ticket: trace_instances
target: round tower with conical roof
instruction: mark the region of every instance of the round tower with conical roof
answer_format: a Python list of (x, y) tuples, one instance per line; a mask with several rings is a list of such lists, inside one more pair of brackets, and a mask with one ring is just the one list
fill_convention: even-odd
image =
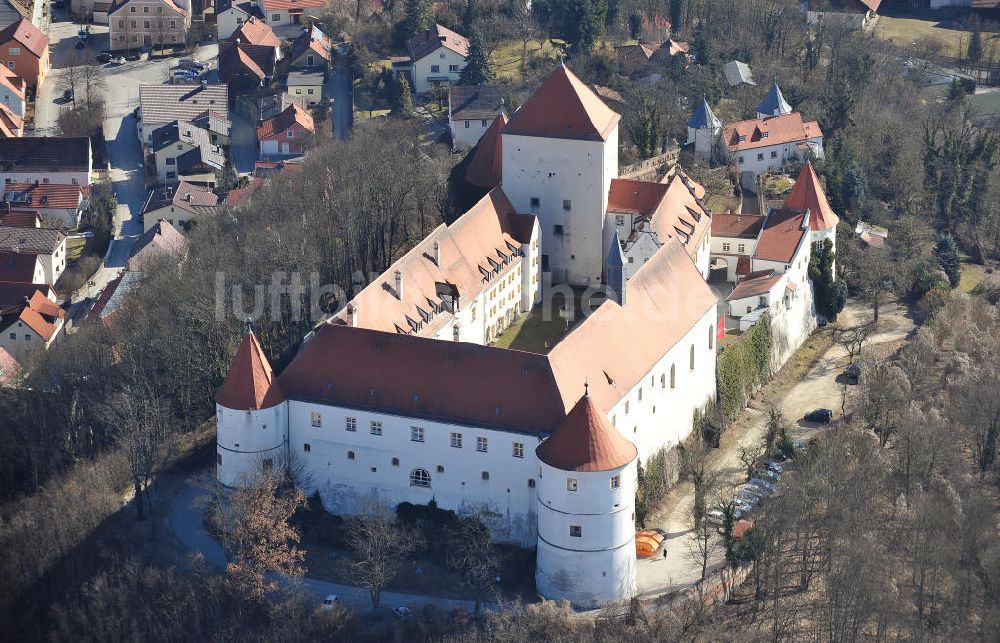
[(217, 418), (217, 474), (219, 482), (228, 486), (236, 486), (244, 474), (250, 475), (283, 463), (286, 455), (288, 426), (287, 404), (279, 383), (253, 331), (247, 331), (223, 384), (216, 394)]
[(637, 477), (637, 450), (635, 445), (621, 435), (586, 392), (550, 437), (539, 444), (536, 451), (540, 467), (537, 498), (538, 529), (536, 587), (541, 595), (551, 599), (565, 599), (580, 607), (590, 608), (633, 597), (637, 588), (634, 518)]

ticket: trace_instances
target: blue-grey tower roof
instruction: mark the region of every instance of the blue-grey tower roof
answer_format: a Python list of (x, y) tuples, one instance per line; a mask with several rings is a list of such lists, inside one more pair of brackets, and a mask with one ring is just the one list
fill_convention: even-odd
[(775, 80), (767, 94), (756, 108), (757, 113), (767, 116), (776, 116), (790, 113), (792, 109), (785, 99), (776, 81)]
[(616, 229), (606, 260), (605, 279), (605, 285), (608, 291), (609, 298), (614, 299), (620, 305), (624, 305), (625, 301), (625, 288), (626, 284), (625, 269), (625, 259), (621, 243)]
[(704, 97), (688, 121), (688, 127), (695, 129), (715, 129), (721, 127), (721, 121), (715, 116), (706, 100)]

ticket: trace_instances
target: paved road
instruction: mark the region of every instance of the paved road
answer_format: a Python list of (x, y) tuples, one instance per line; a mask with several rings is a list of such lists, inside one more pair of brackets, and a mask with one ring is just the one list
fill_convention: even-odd
[(349, 71), (339, 64), (334, 67), (333, 73), (329, 82), (331, 94), (333, 96), (332, 115), (335, 136), (345, 140), (353, 125), (353, 86)]
[[(686, 482), (674, 486), (665, 500), (664, 507), (655, 524), (667, 533), (667, 557), (639, 561), (638, 574), (639, 594), (645, 597), (658, 596), (688, 587), (700, 578), (700, 565), (694, 552), (691, 524), (694, 486)], [(789, 435), (796, 440), (807, 440), (826, 429), (796, 423), (807, 411), (820, 407), (831, 408), (839, 417), (843, 389), (836, 379), (846, 365), (846, 351), (835, 343), (813, 366), (776, 404), (791, 425)], [(708, 459), (709, 469), (719, 476), (724, 484), (740, 484), (744, 474), (739, 458), (739, 446), (759, 443), (764, 433), (768, 417), (767, 411), (750, 407), (745, 412), (748, 420), (740, 426), (735, 426), (730, 430), (743, 432), (724, 436), (722, 447), (711, 452)], [(915, 325), (903, 306), (888, 304), (880, 318), (879, 333), (870, 340), (869, 345), (895, 341), (910, 335)], [(870, 318), (868, 308), (852, 301), (841, 315), (840, 327), (850, 327)], [(720, 543), (710, 560), (710, 570), (722, 564), (724, 554)]]
[(244, 115), (237, 113), (234, 109), (231, 113), (232, 125), (232, 135), (230, 141), (230, 155), (237, 173), (241, 175), (248, 175), (252, 173), (258, 156), (258, 145), (256, 125)]
[[(189, 552), (200, 552), (208, 563), (218, 568), (224, 568), (226, 564), (225, 553), (220, 544), (210, 536), (203, 524), (201, 503), (207, 494), (204, 474), (201, 478), (195, 478), (185, 481), (185, 486), (176, 496), (170, 506), (166, 525), (179, 543)], [(321, 602), (327, 595), (335, 594), (345, 606), (356, 609), (370, 609), (371, 605), (367, 590), (353, 586), (338, 584), (308, 577), (303, 580), (303, 586)], [(475, 601), (422, 596), (385, 591), (382, 596), (382, 604), (389, 607), (406, 606), (414, 610), (426, 605), (433, 605), (443, 610), (449, 610), (461, 607), (470, 611), (474, 610)]]

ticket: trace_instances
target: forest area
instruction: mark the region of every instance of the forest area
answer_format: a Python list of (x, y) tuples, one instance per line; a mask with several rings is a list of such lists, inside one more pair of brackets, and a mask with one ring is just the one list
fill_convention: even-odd
[[(1000, 624), (1000, 538), (998, 534), (1000, 379), (1000, 179), (997, 129), (978, 125), (961, 91), (938, 103), (921, 99), (918, 85), (901, 73), (901, 61), (920, 52), (838, 27), (806, 28), (798, 0), (536, 0), (528, 10), (521, 3), (490, 0), (334, 2), (321, 21), (357, 44), (354, 68), (359, 87), (398, 96), (378, 64), (433, 20), (470, 35), (479, 53), (467, 80), (502, 84), (508, 110), (515, 110), (558, 62), (559, 54), (583, 81), (608, 87), (623, 95), (621, 162), (645, 159), (686, 138), (686, 120), (703, 96), (724, 121), (750, 116), (771, 79), (778, 79), (789, 103), (822, 126), (827, 157), (815, 164), (841, 222), (836, 265), (852, 296), (867, 302), (876, 321), (880, 305), (897, 298), (911, 305), (922, 326), (914, 336), (885, 356), (848, 401), (848, 418), (794, 463), (786, 490), (764, 507), (750, 536), (730, 562), (753, 570), (729, 605), (676, 612), (648, 607), (582, 621), (563, 603), (512, 604), (470, 620), (429, 609), (383, 633), (398, 640), (720, 640), (739, 632), (754, 640), (992, 638)], [(365, 624), (342, 610), (320, 611), (297, 583), (248, 592), (246, 576), (217, 574), (195, 559), (187, 569), (163, 567), (108, 526), (132, 492), (129, 514), (148, 520), (160, 510), (154, 480), (181, 459), (204, 454), (215, 410), (213, 398), (245, 331), (254, 296), (279, 276), (305, 284), (306, 294), (265, 303), (251, 324), (278, 372), (316, 321), (345, 303), (330, 295), (315, 312), (307, 310), (309, 284), (339, 284), (348, 298), (443, 221), (455, 220), (471, 197), (456, 182), (462, 165), (442, 141), (427, 141), (422, 126), (403, 105), (386, 121), (360, 121), (349, 140), (324, 142), (312, 148), (301, 171), (276, 176), (243, 208), (201, 221), (190, 233), (184, 262), (151, 264), (116, 325), (82, 327), (32, 364), (24, 385), (0, 390), (0, 628), (21, 640), (60, 639), (366, 640)], [(667, 38), (689, 43), (693, 62), (674, 57), (657, 63), (657, 81), (623, 75), (612, 46), (644, 37)], [(257, 581), (270, 569), (302, 573), (293, 551), (306, 502), (278, 486), (268, 498), (292, 529), (275, 549), (283, 554), (252, 571)], [(752, 66), (758, 86), (730, 88), (720, 68), (734, 58)], [(868, 247), (851, 234), (859, 220), (889, 228), (886, 247)], [(219, 295), (235, 285), (245, 316), (219, 312)], [(970, 264), (985, 277), (970, 294), (956, 289)], [(685, 171), (706, 182), (713, 169), (682, 154)], [(500, 69), (504, 51), (516, 62)], [(528, 46), (547, 41), (552, 50)]]

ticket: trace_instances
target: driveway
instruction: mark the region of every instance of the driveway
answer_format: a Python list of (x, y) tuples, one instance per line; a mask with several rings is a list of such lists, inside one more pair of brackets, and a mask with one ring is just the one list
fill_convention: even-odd
[(333, 97), (332, 116), (335, 136), (342, 140), (346, 139), (353, 125), (353, 85), (351, 81), (350, 72), (346, 69), (346, 65), (337, 63), (334, 67), (333, 72), (328, 83), (328, 95)]
[[(833, 409), (836, 416), (840, 414), (843, 386), (835, 380), (846, 365), (847, 354), (842, 346), (835, 344), (829, 348), (799, 381), (781, 399), (752, 406), (744, 411), (744, 419), (724, 434), (721, 447), (709, 453), (707, 468), (718, 476), (720, 485), (737, 485), (744, 481), (744, 472), (739, 459), (740, 447), (760, 443), (767, 424), (769, 402), (776, 402), (789, 425), (791, 439), (807, 441), (826, 429), (803, 424), (798, 421), (807, 411), (821, 407)], [(686, 588), (700, 579), (700, 562), (695, 552), (691, 526), (694, 495), (693, 485), (687, 481), (674, 486), (669, 492), (659, 513), (649, 524), (666, 531), (667, 557), (638, 561), (638, 587), (641, 597), (654, 597)], [(905, 338), (915, 329), (914, 323), (903, 306), (892, 304), (886, 306), (880, 316), (879, 333), (872, 338), (868, 345), (895, 341)], [(870, 319), (867, 306), (851, 301), (839, 321), (841, 327), (849, 327)], [(722, 564), (725, 556), (720, 541), (710, 560), (710, 570)]]
[[(208, 471), (190, 478), (157, 482), (158, 487), (175, 483), (180, 485), (169, 507), (166, 519), (168, 530), (185, 551), (201, 553), (209, 564), (223, 570), (227, 564), (223, 547), (204, 528), (202, 504), (207, 496), (207, 489), (212, 472)], [(328, 582), (323, 580), (306, 577), (302, 581), (304, 588), (316, 597), (318, 603), (329, 594), (335, 594), (344, 605), (353, 609), (364, 610), (372, 608), (367, 590), (359, 587)], [(475, 601), (423, 596), (393, 592), (382, 592), (382, 605), (387, 607), (406, 606), (414, 610), (429, 604), (443, 610), (463, 608), (472, 612), (475, 607)]]

